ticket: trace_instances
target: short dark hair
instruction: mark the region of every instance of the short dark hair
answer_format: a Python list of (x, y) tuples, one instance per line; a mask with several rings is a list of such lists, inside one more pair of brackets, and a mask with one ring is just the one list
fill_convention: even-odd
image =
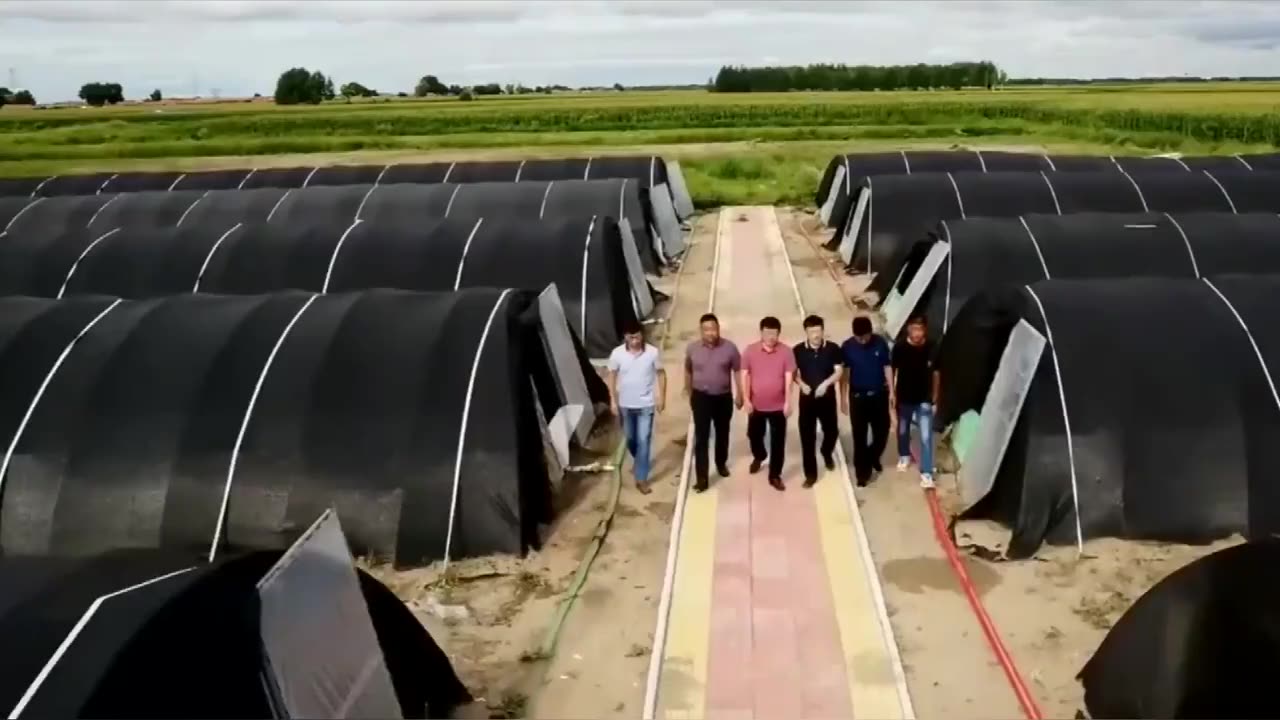
[(803, 328), (807, 330), (812, 327), (824, 327), (824, 319), (820, 316), (811, 314), (804, 319), (803, 324)]
[(641, 322), (634, 318), (627, 318), (622, 321), (621, 326), (621, 330), (624, 335), (637, 334), (643, 334), (643, 326)]
[(907, 325), (915, 325), (928, 326), (927, 318), (923, 315), (916, 315), (909, 318)]
[(773, 316), (767, 316), (762, 318), (759, 324), (759, 328), (762, 330), (770, 329), (775, 330), (780, 332), (782, 327), (779, 319)]
[(707, 322), (714, 322), (718, 327), (719, 323), (718, 317), (713, 313), (706, 313), (701, 316), (699, 323), (700, 325)]
[(861, 336), (869, 334), (873, 332), (873, 326), (869, 317), (859, 316), (853, 319), (852, 326), (852, 330), (855, 336)]

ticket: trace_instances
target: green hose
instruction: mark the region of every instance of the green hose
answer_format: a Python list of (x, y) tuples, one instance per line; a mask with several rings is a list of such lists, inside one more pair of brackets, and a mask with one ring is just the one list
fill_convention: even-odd
[[(547, 660), (553, 657), (562, 631), (570, 611), (586, 582), (591, 567), (602, 548), (616, 512), (622, 485), (621, 467), (625, 454), (625, 440), (620, 442), (611, 457), (612, 471), (612, 488), (606, 514), (599, 522), (594, 532), (592, 541), (582, 559), (567, 594), (560, 604), (555, 617), (536, 655), (530, 660)], [(681, 281), (687, 262), (682, 262), (677, 272), (674, 287), (671, 294), (672, 304), (663, 327), (663, 336), (659, 347), (663, 351), (667, 350), (670, 331), (670, 319), (674, 317), (675, 301), (678, 296)]]
[(560, 604), (555, 617), (545, 636), (538, 652), (537, 659), (549, 659), (553, 657), (570, 610), (585, 584), (591, 567), (602, 547), (615, 515), (621, 491), (621, 466), (625, 451), (625, 443), (621, 441), (611, 457), (612, 471), (612, 486), (605, 516), (598, 523), (591, 542), (579, 565), (572, 583), (565, 597)]

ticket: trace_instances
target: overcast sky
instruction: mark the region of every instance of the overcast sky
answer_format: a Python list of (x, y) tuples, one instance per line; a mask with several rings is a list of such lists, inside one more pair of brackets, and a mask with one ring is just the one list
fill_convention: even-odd
[(724, 64), (896, 64), (991, 59), (1014, 76), (1280, 75), (1280, 1), (1240, 2), (1057, 0), (986, 2), (751, 0), (449, 0), (410, 2), (287, 0), (189, 2), (158, 0), (0, 0), (0, 85), (8, 85), (11, 67), (18, 86), (29, 88), (42, 103), (73, 98), (84, 81), (120, 82), (128, 98), (141, 98), (157, 87), (166, 95), (271, 93), (280, 71), (298, 65), (325, 72), (339, 83), (354, 80), (383, 91), (409, 91), (422, 74), (436, 74), (446, 83), (471, 84), (483, 82), (580, 85), (700, 84)]

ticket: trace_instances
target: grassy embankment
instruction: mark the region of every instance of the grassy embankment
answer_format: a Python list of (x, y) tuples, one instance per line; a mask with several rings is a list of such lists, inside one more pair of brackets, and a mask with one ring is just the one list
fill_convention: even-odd
[(652, 151), (681, 160), (697, 203), (808, 203), (822, 168), (834, 153), (859, 149), (919, 147), (1040, 147), (1051, 151), (1124, 154), (1151, 152), (1218, 153), (1268, 151), (1280, 144), (1280, 84), (1201, 84), (1015, 89), (993, 92), (807, 93), (727, 95), (698, 92), (582, 94), (484, 98), (469, 103), (445, 99), (337, 102), (315, 107), (279, 107), (263, 102), (230, 102), (181, 105), (135, 105), (101, 109), (0, 109), (0, 177), (141, 169), (175, 169), (504, 157), (538, 157)]

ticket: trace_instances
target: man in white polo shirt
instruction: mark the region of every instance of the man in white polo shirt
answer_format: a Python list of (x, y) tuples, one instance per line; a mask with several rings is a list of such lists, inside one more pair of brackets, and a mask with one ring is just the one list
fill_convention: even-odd
[(644, 495), (651, 492), (649, 477), (654, 416), (665, 408), (666, 377), (657, 348), (645, 342), (642, 325), (637, 321), (632, 320), (625, 323), (623, 329), (623, 344), (612, 351), (608, 359), (609, 381), (612, 413), (621, 420), (628, 451), (634, 459), (634, 472), (637, 490)]

